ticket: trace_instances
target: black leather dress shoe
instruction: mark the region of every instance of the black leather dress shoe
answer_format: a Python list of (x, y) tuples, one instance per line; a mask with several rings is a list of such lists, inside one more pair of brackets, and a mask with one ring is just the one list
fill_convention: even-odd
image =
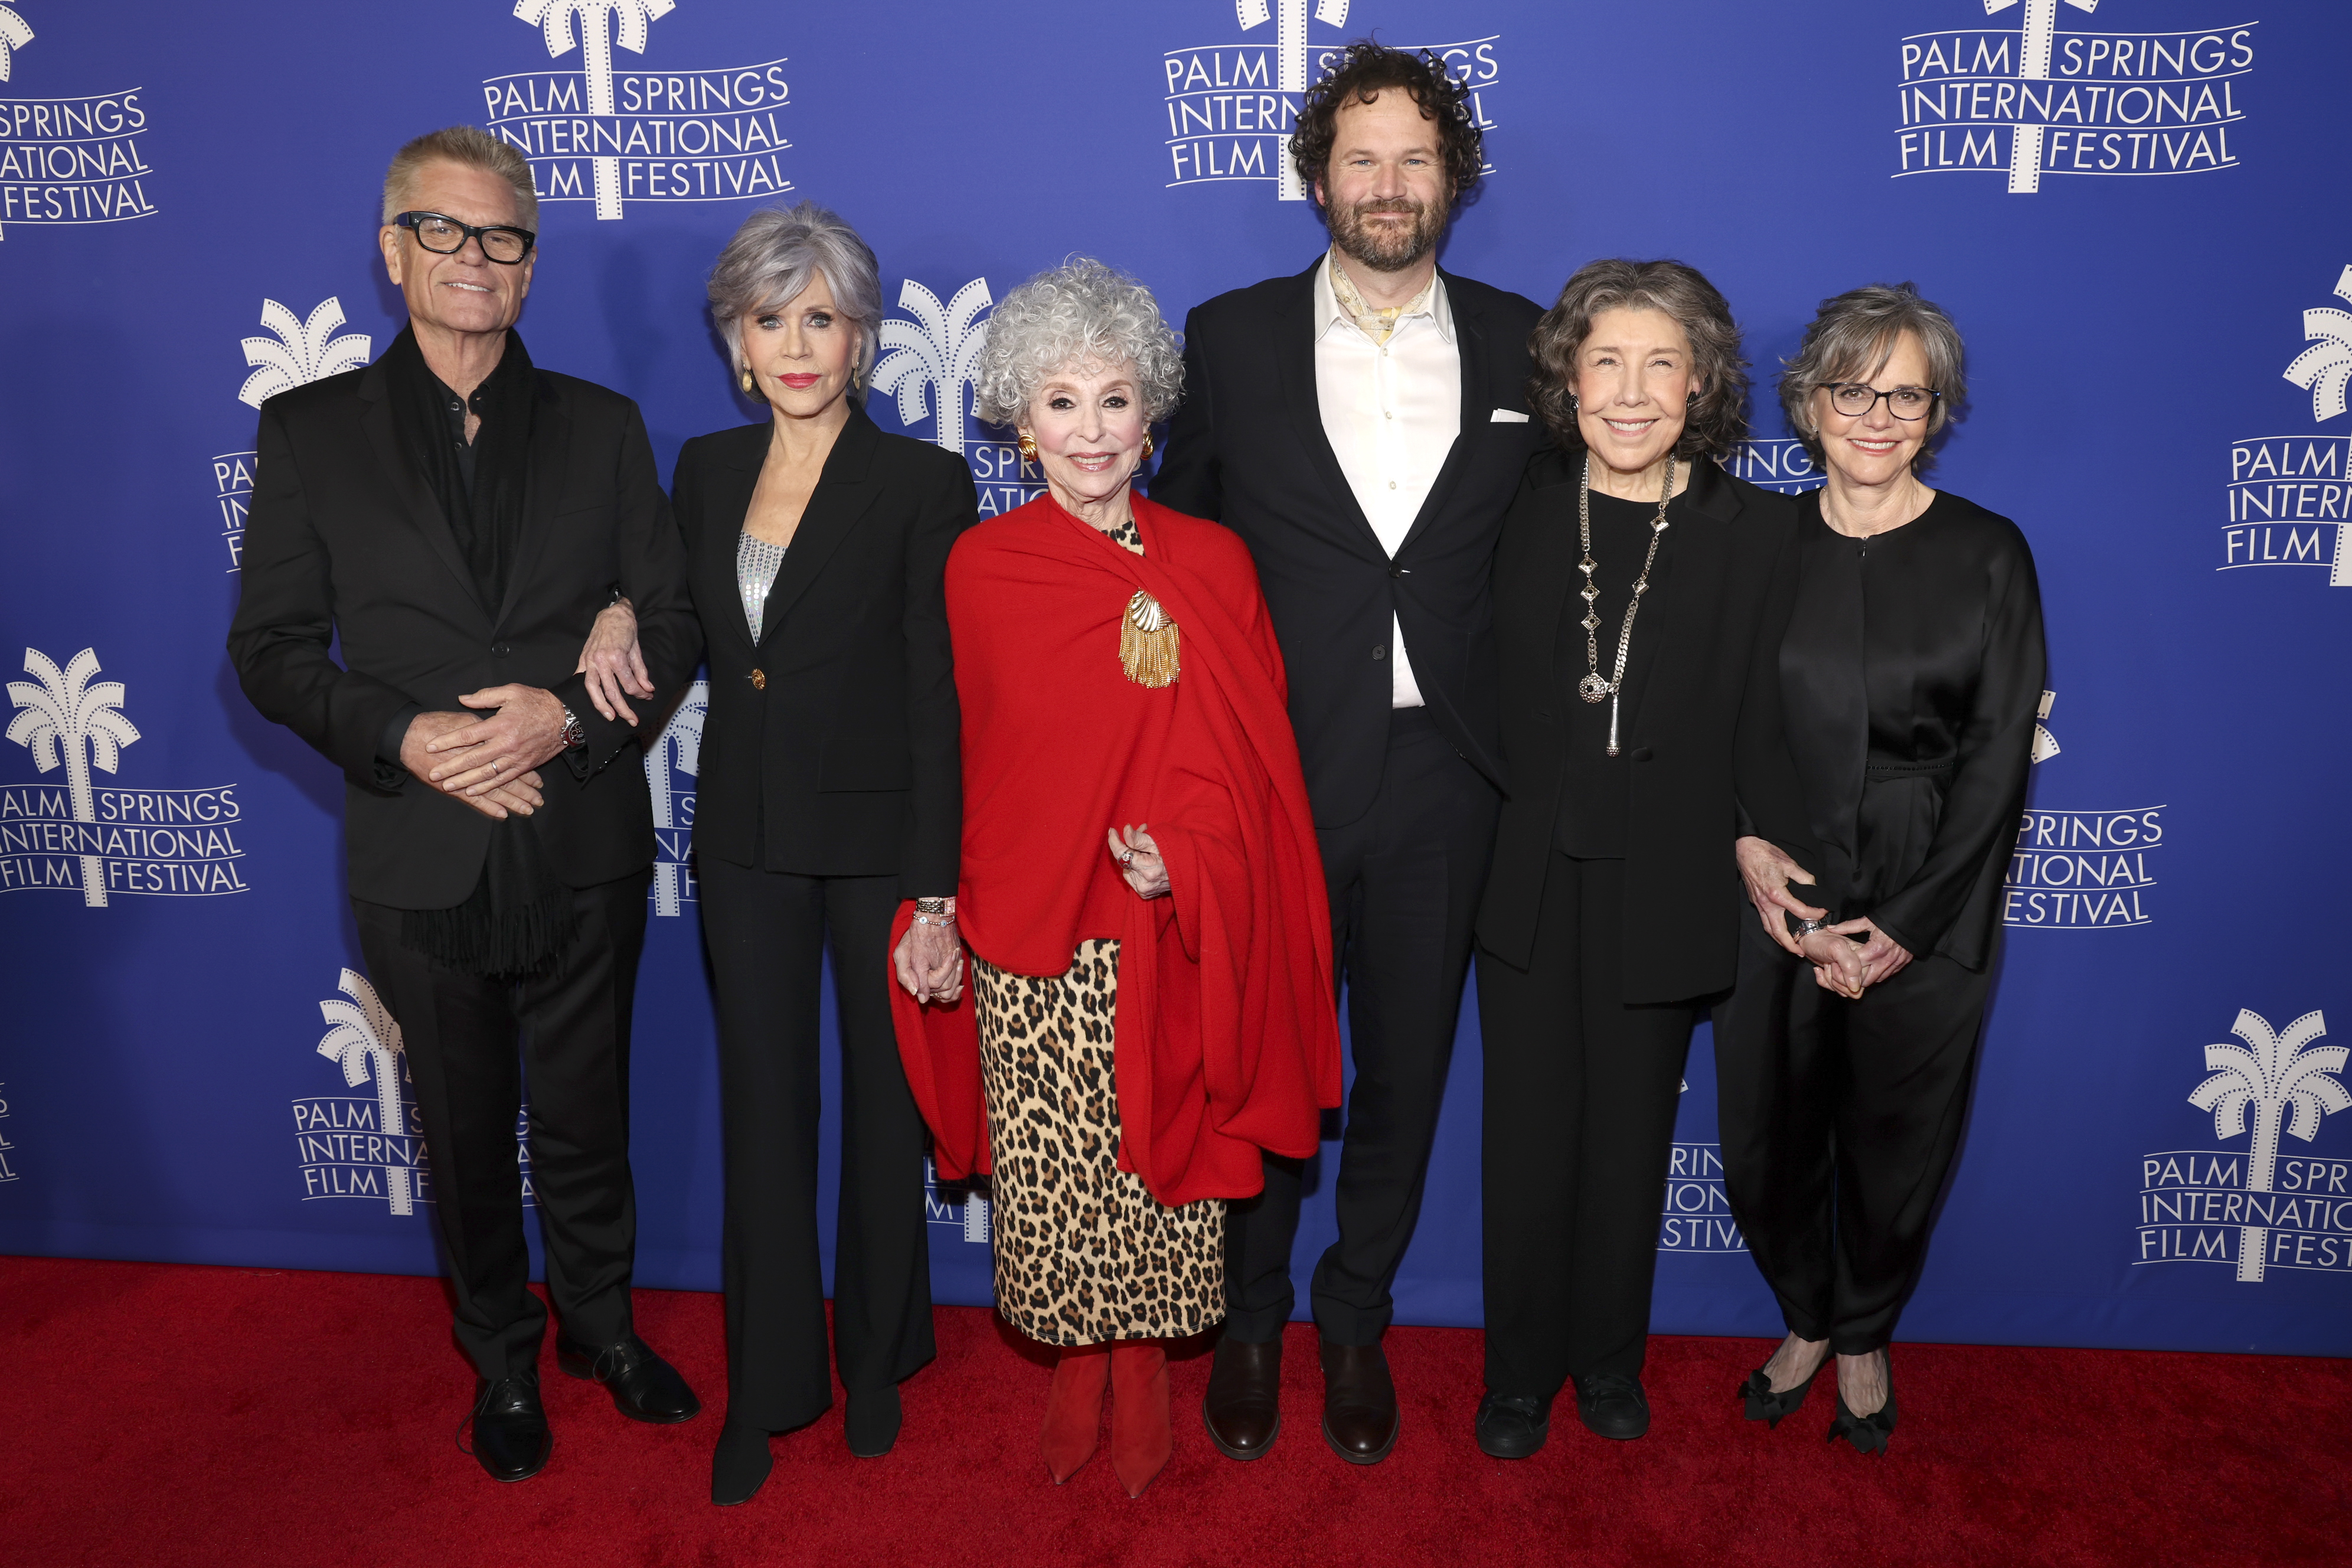
[(1507, 1459), (1528, 1458), (1541, 1449), (1548, 1440), (1550, 1399), (1522, 1395), (1498, 1395), (1491, 1392), (1486, 1394), (1476, 1413), (1475, 1426), (1477, 1446), (1487, 1456)]
[(1580, 1420), (1594, 1434), (1612, 1439), (1625, 1440), (1641, 1437), (1648, 1429), (1651, 1416), (1645, 1395), (1638, 1378), (1601, 1374), (1578, 1380), (1578, 1410)]
[(1319, 1350), (1326, 1387), (1323, 1427), (1328, 1445), (1347, 1462), (1362, 1465), (1377, 1464), (1386, 1458), (1395, 1446), (1401, 1426), (1393, 1383), (1381, 1345), (1344, 1346), (1323, 1342)]
[(875, 1391), (847, 1393), (845, 1414), (845, 1436), (851, 1453), (857, 1458), (879, 1458), (890, 1453), (900, 1432), (903, 1413), (898, 1386), (894, 1384)]
[(763, 1487), (773, 1467), (768, 1430), (730, 1421), (724, 1423), (713, 1458), (711, 1499), (716, 1506), (728, 1507), (746, 1503)]
[(559, 1368), (568, 1374), (580, 1379), (593, 1379), (605, 1386), (619, 1411), (628, 1418), (656, 1424), (680, 1424), (699, 1414), (700, 1403), (677, 1372), (634, 1333), (619, 1344), (600, 1349), (559, 1337), (557, 1344)]
[(471, 1419), (472, 1454), (496, 1481), (515, 1482), (530, 1479), (544, 1468), (551, 1448), (551, 1436), (541, 1399), (535, 1373), (493, 1381), (482, 1381)]
[(1230, 1459), (1247, 1462), (1263, 1457), (1269, 1451), (1280, 1431), (1279, 1393), (1281, 1348), (1280, 1339), (1257, 1344), (1227, 1338), (1219, 1340), (1202, 1409), (1203, 1423), (1215, 1448)]

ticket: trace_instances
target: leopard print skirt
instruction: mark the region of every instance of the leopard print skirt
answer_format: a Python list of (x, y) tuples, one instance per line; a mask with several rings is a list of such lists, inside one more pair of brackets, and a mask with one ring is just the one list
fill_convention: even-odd
[(1212, 1198), (1173, 1208), (1158, 1204), (1139, 1176), (1116, 1166), (1120, 1133), (1114, 1085), (1113, 1027), (1119, 942), (1094, 939), (1080, 944), (1066, 973), (1040, 978), (1004, 972), (974, 955), (971, 961), (992, 1166), (994, 1287), (999, 1311), (1020, 1331), (1048, 1344), (1078, 1345), (1123, 1339), (1182, 1337), (1201, 1332), (1223, 1319), (1224, 1201)]

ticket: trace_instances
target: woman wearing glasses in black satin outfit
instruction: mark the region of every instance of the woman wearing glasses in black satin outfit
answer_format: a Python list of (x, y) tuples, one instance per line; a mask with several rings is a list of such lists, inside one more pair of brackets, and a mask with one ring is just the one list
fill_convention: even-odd
[[(2001, 879), (2023, 800), (2045, 658), (2040, 604), (2031, 550), (2014, 523), (1916, 478), (1963, 391), (1961, 340), (1948, 316), (1907, 286), (1863, 288), (1825, 301), (1780, 384), (1786, 418), (1824, 468), (1827, 484), (1803, 499), (1799, 597), (1778, 657), (1780, 721), (1803, 787), (1811, 851), (1753, 835), (1738, 841), (1740, 867), (1761, 921), (1748, 930), (1737, 993), (1716, 1018), (1721, 1134), (1729, 1199), (1756, 1260), (1780, 1301), (1789, 1338), (1743, 1387), (1747, 1416), (1778, 1425), (1834, 1353), (1839, 1409), (1831, 1433), (1867, 1454), (1885, 1450), (1897, 1415), (1885, 1348), (1924, 1257), (1933, 1209), (1959, 1142), (2000, 925)], [(1822, 931), (1847, 942), (1818, 963)]]

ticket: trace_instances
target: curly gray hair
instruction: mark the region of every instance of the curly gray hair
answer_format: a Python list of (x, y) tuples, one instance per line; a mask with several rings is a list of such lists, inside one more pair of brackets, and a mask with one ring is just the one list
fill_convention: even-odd
[(852, 374), (853, 387), (862, 390), (875, 363), (882, 308), (877, 263), (873, 252), (855, 229), (835, 213), (807, 200), (794, 206), (764, 208), (751, 213), (721, 252), (707, 286), (711, 314), (729, 352), (732, 372), (740, 376), (745, 368), (740, 323), (744, 318), (783, 308), (806, 289), (813, 276), (823, 274), (838, 310), (856, 322), (861, 338)]
[(1823, 300), (1795, 356), (1786, 363), (1778, 388), (1785, 420), (1818, 465), (1825, 459), (1812, 394), (1836, 382), (1875, 379), (1907, 331), (1918, 340), (1927, 363), (1929, 385), (1940, 394), (1930, 410), (1925, 437), (1912, 463), (1915, 472), (1929, 466), (1939, 438), (1967, 399), (1964, 344), (1956, 326), (1942, 308), (1921, 298), (1913, 283), (1870, 285)]
[(973, 374), (973, 412), (985, 423), (1012, 426), (1022, 420), (1040, 386), (1055, 373), (1082, 365), (1131, 364), (1147, 423), (1157, 423), (1171, 414), (1182, 395), (1183, 367), (1178, 336), (1164, 320), (1152, 294), (1144, 284), (1091, 258), (1073, 257), (1061, 266), (1031, 278), (995, 305)]

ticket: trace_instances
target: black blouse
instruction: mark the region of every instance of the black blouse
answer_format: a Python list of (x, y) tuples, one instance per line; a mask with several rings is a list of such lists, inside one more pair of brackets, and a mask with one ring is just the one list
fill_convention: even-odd
[[(1560, 852), (1580, 858), (1622, 858), (1625, 855), (1633, 722), (1664, 626), (1659, 615), (1636, 616), (1618, 709), (1619, 755), (1607, 754), (1612, 701), (1584, 702), (1577, 685), (1591, 669), (1582, 625), (1586, 602), (1572, 595), (1563, 625), (1557, 674), (1566, 759), (1553, 847)], [(1594, 491), (1589, 496), (1598, 598), (1598, 670), (1606, 679), (1613, 670), (1625, 607), (1651, 542), (1656, 501), (1630, 501)], [(1668, 503), (1666, 530), (1644, 595), (1654, 612), (1671, 571), (1677, 525), (1688, 521), (1687, 489)], [(1573, 579), (1572, 595), (1582, 586), (1580, 572)]]
[(2031, 549), (2012, 521), (1945, 492), (1911, 523), (1864, 540), (1843, 537), (1822, 522), (1818, 491), (1802, 500), (1799, 596), (1779, 658), (1785, 726), (1824, 864), (1816, 868), (1837, 919), (1867, 917), (1916, 956), (1939, 952), (1973, 970), (1988, 963), (2000, 921), (2000, 885), (2023, 805), (2034, 722), (2047, 668), (2041, 609)]

